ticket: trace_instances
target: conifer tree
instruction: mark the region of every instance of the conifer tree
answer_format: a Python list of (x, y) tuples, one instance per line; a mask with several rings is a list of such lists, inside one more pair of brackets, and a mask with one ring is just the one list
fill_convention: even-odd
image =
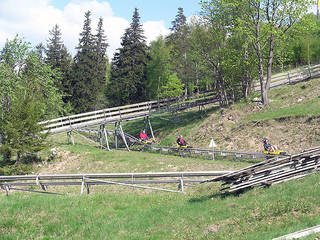
[(79, 44), (77, 48), (78, 51), (74, 58), (74, 64), (72, 70), (72, 93), (71, 102), (73, 106), (75, 112), (79, 113), (94, 110), (95, 108), (96, 93), (99, 91), (99, 84), (96, 73), (96, 58), (95, 44), (94, 37), (91, 30), (91, 12), (87, 11), (85, 14), (85, 18), (82, 32), (80, 34)]
[(108, 60), (107, 53), (106, 53), (108, 45), (107, 41), (107, 37), (105, 35), (103, 27), (103, 20), (100, 16), (99, 20), (96, 32), (97, 32), (95, 36), (94, 37), (95, 44), (96, 62), (96, 74), (98, 83), (100, 87), (99, 90), (96, 95), (96, 107), (103, 107), (105, 99), (104, 95), (106, 84), (107, 70)]
[(146, 99), (145, 87), (146, 79), (146, 67), (148, 59), (147, 48), (146, 42), (143, 33), (142, 25), (140, 23), (140, 18), (137, 7), (135, 8), (130, 26), (125, 32), (123, 38), (122, 36), (121, 48), (116, 52), (112, 61), (110, 82), (108, 86), (107, 95), (113, 105), (120, 105), (142, 101)]
[(183, 8), (180, 7), (174, 21), (172, 21), (172, 27), (169, 29), (173, 32), (168, 36), (168, 43), (173, 45), (171, 54), (172, 58), (173, 71), (177, 73), (179, 78), (185, 86), (185, 95), (189, 94), (188, 93), (188, 89), (190, 84), (190, 74), (189, 72), (191, 68), (190, 67), (189, 59), (187, 55), (188, 50), (189, 46), (189, 38), (190, 32), (189, 27), (187, 24), (186, 18), (184, 14)]
[(71, 54), (67, 50), (67, 49), (63, 43), (61, 36), (61, 31), (57, 23), (49, 33), (51, 37), (47, 41), (47, 46), (45, 50), (46, 55), (45, 62), (50, 65), (52, 69), (58, 70), (61, 74), (61, 79), (56, 83), (58, 88), (64, 96), (63, 99), (65, 103), (70, 99), (69, 95), (71, 94), (70, 90), (71, 86), (70, 85), (71, 83), (69, 79), (70, 75), (71, 66), (72, 60)]

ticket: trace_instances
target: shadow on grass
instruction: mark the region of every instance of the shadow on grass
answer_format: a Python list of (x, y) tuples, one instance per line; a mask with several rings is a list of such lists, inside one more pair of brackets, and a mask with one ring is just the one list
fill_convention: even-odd
[[(150, 117), (151, 124), (154, 132), (156, 133), (160, 132), (164, 133), (168, 133), (177, 128), (181, 127), (185, 127), (192, 124), (200, 123), (203, 119), (208, 117), (213, 113), (218, 111), (221, 108), (218, 106), (214, 106), (209, 108), (204, 111), (192, 110), (193, 111), (180, 112), (175, 114), (171, 113), (166, 113), (159, 115), (154, 115)], [(124, 131), (135, 136), (138, 136), (142, 129), (149, 127), (145, 124), (143, 119), (139, 119), (139, 120), (127, 122), (124, 126)]]
[(222, 199), (227, 199), (231, 197), (238, 197), (247, 192), (251, 190), (251, 188), (249, 189), (245, 189), (241, 191), (233, 193), (221, 192), (216, 193), (208, 195), (206, 195), (199, 197), (189, 199), (190, 204), (191, 203), (196, 203), (203, 202), (213, 199), (211, 198), (217, 199), (224, 200)]
[(228, 198), (230, 195), (231, 194), (217, 193), (213, 193), (215, 194), (205, 195), (200, 197), (192, 198), (188, 200), (191, 203), (195, 203), (204, 202), (212, 199), (212, 198), (216, 199), (220, 199), (220, 200)]

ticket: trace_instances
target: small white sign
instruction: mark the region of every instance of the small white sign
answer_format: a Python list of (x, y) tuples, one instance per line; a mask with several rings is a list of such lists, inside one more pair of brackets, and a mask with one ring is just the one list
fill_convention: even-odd
[(215, 148), (217, 146), (212, 138), (209, 145), (210, 148)]

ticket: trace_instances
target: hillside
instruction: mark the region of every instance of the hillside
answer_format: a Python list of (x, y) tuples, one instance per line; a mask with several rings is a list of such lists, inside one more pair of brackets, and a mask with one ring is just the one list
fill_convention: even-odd
[[(186, 194), (176, 194), (129, 188), (121, 186), (94, 186), (91, 190), (92, 194), (79, 196), (79, 186), (69, 187), (49, 187), (48, 191), (66, 194), (63, 196), (34, 194), (14, 191), (6, 199), (4, 191), (0, 192), (1, 215), (0, 224), (1, 239), (220, 239), (269, 239), (320, 224), (320, 202), (318, 201), (320, 192), (320, 174), (314, 174), (303, 179), (291, 181), (268, 188), (257, 188), (239, 195), (223, 195), (219, 194), (220, 183), (194, 184), (186, 184)], [(280, 148), (292, 153), (320, 144), (319, 128), (320, 118), (320, 79), (274, 89), (270, 91), (271, 105), (264, 110), (254, 99), (255, 95), (245, 102), (236, 103), (228, 108), (221, 109), (217, 106), (209, 106), (200, 113), (197, 108), (177, 114), (165, 114), (151, 118), (158, 144), (174, 146), (177, 134), (181, 133), (190, 144), (196, 147), (208, 148), (209, 140), (213, 137), (220, 149), (251, 151), (262, 152), (261, 137), (267, 137)], [(36, 163), (32, 173), (39, 174), (82, 173), (139, 172), (231, 170), (242, 168), (252, 164), (248, 162), (237, 162), (220, 159), (216, 160), (200, 159), (141, 152), (114, 151), (109, 152), (94, 147), (78, 135), (75, 135), (76, 146), (69, 145), (65, 133), (50, 137), (49, 142), (57, 148), (58, 155), (55, 159)], [(135, 136), (143, 127), (143, 120), (124, 123), (125, 130)], [(176, 185), (164, 185), (168, 188), (177, 189)], [(43, 158), (47, 157), (49, 153), (44, 151)]]
[[(175, 139), (178, 134), (183, 133), (184, 137), (192, 146), (202, 148), (207, 148), (212, 137), (217, 144), (219, 149), (259, 152), (264, 151), (260, 140), (264, 137), (268, 138), (271, 142), (279, 148), (289, 153), (296, 153), (300, 151), (320, 144), (320, 131), (319, 127), (320, 119), (320, 79), (314, 79), (307, 82), (302, 82), (295, 85), (288, 85), (277, 88), (271, 89), (269, 94), (270, 100), (270, 106), (263, 109), (259, 102), (258, 93), (252, 95), (248, 100), (234, 104), (227, 108), (221, 108), (217, 106), (206, 107), (206, 112), (201, 113), (195, 110), (183, 113), (176, 116), (169, 116), (170, 121), (166, 123), (158, 123), (159, 119), (154, 117), (154, 128), (158, 135), (158, 139), (161, 144), (174, 146)], [(144, 126), (141, 122), (139, 125)], [(129, 131), (133, 129), (132, 126)]]

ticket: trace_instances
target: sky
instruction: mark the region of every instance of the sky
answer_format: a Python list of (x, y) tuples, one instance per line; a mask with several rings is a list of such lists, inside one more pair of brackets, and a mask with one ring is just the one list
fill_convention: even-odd
[(174, 19), (178, 11), (178, 7), (182, 7), (187, 18), (197, 15), (201, 9), (199, 4), (199, 0), (0, 0), (0, 49), (3, 47), (7, 39), (13, 39), (16, 33), (34, 46), (41, 42), (46, 45), (48, 37), (50, 37), (49, 32), (55, 24), (58, 24), (61, 30), (64, 43), (69, 51), (74, 55), (76, 51), (75, 48), (78, 44), (79, 40), (79, 34), (82, 30), (84, 19), (84, 13), (90, 9), (91, 14), (93, 34), (97, 26), (98, 18), (101, 17), (104, 19), (104, 28), (109, 44), (108, 55), (111, 59), (116, 49), (120, 47), (121, 38), (132, 19), (134, 8), (138, 8), (145, 35), (148, 43), (161, 35), (167, 35), (170, 31), (171, 23)]

